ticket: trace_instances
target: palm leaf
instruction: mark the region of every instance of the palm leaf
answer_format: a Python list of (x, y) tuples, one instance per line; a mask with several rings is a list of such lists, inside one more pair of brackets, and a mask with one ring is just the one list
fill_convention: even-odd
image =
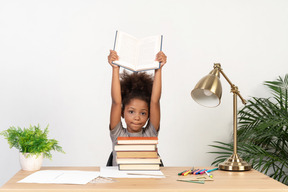
[[(247, 105), (242, 108), (239, 112), (239, 119), (237, 135), (238, 137), (238, 154), (246, 161), (252, 163), (254, 169), (258, 170), (283, 183), (288, 185), (288, 106), (288, 74), (283, 78), (279, 77), (276, 81), (265, 81), (264, 85), (268, 87), (274, 97), (268, 98), (261, 98), (253, 97), (249, 99)], [(211, 152), (218, 155), (212, 163), (212, 165), (217, 165), (230, 157), (233, 152), (233, 142), (226, 143), (219, 141), (214, 141), (215, 144), (209, 145), (217, 151)]]

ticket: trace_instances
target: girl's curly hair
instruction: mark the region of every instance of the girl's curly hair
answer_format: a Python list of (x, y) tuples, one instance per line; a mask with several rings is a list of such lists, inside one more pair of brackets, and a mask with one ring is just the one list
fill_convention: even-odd
[(122, 102), (122, 114), (123, 114), (125, 107), (131, 100), (136, 98), (144, 101), (147, 103), (149, 111), (150, 111), (150, 104), (152, 89), (153, 83), (153, 79), (152, 75), (150, 75), (144, 72), (130, 73), (130, 74), (124, 70), (120, 77), (121, 92)]

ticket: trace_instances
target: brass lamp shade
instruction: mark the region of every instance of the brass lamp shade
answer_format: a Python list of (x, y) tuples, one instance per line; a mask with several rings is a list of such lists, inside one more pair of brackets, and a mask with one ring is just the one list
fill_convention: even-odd
[(216, 68), (209, 73), (209, 74), (204, 77), (196, 84), (195, 88), (191, 91), (191, 95), (194, 100), (199, 104), (206, 107), (215, 107), (219, 105), (221, 101), (222, 91), (222, 87), (219, 74), (219, 70)]

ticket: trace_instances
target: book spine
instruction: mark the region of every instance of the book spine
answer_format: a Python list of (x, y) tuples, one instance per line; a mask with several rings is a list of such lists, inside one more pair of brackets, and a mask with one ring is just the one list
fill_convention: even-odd
[(117, 144), (121, 145), (124, 144), (158, 144), (158, 138), (156, 137), (118, 137), (117, 140)]
[[(161, 35), (161, 39), (160, 42), (161, 40), (160, 45), (160, 51), (162, 51), (162, 47), (163, 39), (163, 35)], [(159, 61), (159, 67), (158, 70), (161, 66), (161, 63)]]
[(162, 51), (162, 45), (163, 39), (163, 35), (161, 35), (161, 40), (160, 47), (160, 51)]
[(113, 49), (115, 52), (116, 43), (118, 31), (117, 29), (115, 36), (114, 45)]
[(118, 144), (114, 146), (114, 150), (117, 151), (156, 151), (157, 149), (157, 145), (155, 144), (137, 144), (139, 145), (135, 144), (119, 145)]
[(135, 141), (131, 140), (121, 140), (117, 141), (118, 146), (119, 145), (123, 145), (126, 144), (124, 145), (133, 144), (140, 144), (138, 145), (142, 144), (140, 145), (151, 144), (158, 144), (158, 141), (154, 141), (150, 140), (152, 141), (145, 140), (141, 141), (141, 140), (136, 141), (135, 139)]
[(117, 158), (157, 158), (159, 157), (157, 151), (141, 151), (143, 152), (135, 151), (117, 151), (116, 154)]
[(159, 164), (143, 165), (144, 164), (140, 165), (140, 163), (138, 166), (134, 164), (135, 165), (131, 164), (127, 164), (125, 165), (123, 164), (119, 164), (118, 167), (119, 170), (123, 170), (123, 171), (125, 170), (130, 171), (128, 170), (133, 171), (131, 170), (136, 171), (140, 171), (145, 170), (147, 171), (152, 170), (150, 171), (155, 170), (160, 170), (160, 168)]
[(158, 140), (158, 137), (118, 137), (117, 140)]
[(117, 165), (118, 164), (161, 164), (160, 157), (156, 158), (116, 158)]

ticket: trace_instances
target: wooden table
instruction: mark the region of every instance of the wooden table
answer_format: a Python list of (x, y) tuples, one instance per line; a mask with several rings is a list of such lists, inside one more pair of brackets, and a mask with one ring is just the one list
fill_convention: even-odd
[[(0, 192), (4, 191), (11, 192), (46, 192), (67, 191), (74, 192), (78, 191), (89, 192), (97, 191), (130, 192), (141, 191), (145, 192), (158, 191), (156, 192), (165, 191), (175, 191), (179, 192), (183, 191), (188, 192), (188, 191), (197, 192), (195, 191), (204, 192), (253, 192), (257, 191), (266, 192), (288, 192), (288, 186), (285, 185), (255, 170), (243, 172), (230, 172), (217, 170), (219, 171), (213, 171), (214, 181), (206, 181), (205, 184), (190, 183), (175, 181), (180, 177), (176, 174), (188, 168), (186, 167), (164, 167), (160, 170), (165, 174), (166, 178), (149, 179), (129, 178), (116, 178), (117, 182), (111, 183), (100, 183), (81, 185), (48, 184), (34, 184), (16, 183), (33, 172), (20, 171), (13, 176), (9, 181), (0, 188)], [(99, 167), (43, 167), (42, 170), (72, 170), (95, 171), (99, 171)]]

